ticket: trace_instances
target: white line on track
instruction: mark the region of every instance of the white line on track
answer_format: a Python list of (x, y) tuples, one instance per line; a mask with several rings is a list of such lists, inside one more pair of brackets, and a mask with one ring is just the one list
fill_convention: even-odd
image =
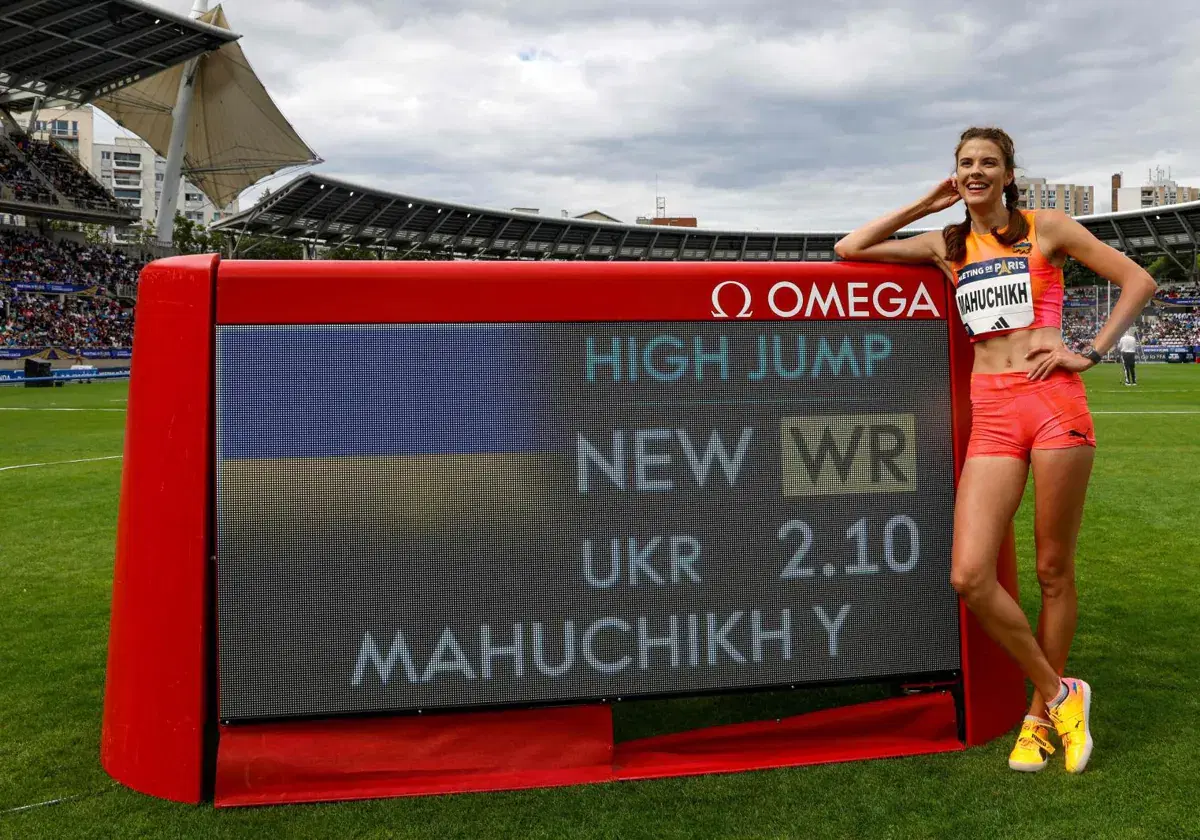
[(1200, 410), (1144, 410), (1140, 411), (1136, 410), (1117, 410), (1113, 411), (1096, 411), (1090, 412), (1094, 415), (1196, 415), (1200, 414)]
[(11, 814), (25, 811), (36, 808), (55, 805), (78, 800), (105, 793), (112, 788), (105, 788), (98, 790), (80, 794), (53, 799), (7, 809), (0, 812), (0, 814)]
[(79, 796), (65, 797), (26, 805), (8, 809), (2, 813), (8, 814), (20, 812), (36, 808), (59, 804), (81, 798), (89, 794), (85, 794)]
[(112, 412), (124, 412), (126, 408), (104, 407), (22, 407), (0, 406), (0, 411), (89, 411)]
[(4, 466), (0, 467), (0, 471), (4, 471), (25, 468), (78, 463), (83, 463), (119, 459), (123, 458), (123, 455), (115, 455), (113, 456), (105, 456), (93, 458), (77, 459), (67, 460), (52, 462), (44, 462)]

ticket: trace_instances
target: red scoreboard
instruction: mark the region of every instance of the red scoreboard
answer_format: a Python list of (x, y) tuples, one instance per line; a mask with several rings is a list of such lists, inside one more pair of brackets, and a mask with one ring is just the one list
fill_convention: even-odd
[[(469, 262), (249, 262), (185, 256), (147, 265), (140, 285), (121, 498), (102, 753), (107, 771), (132, 788), (175, 800), (235, 805), (526, 787), (750, 769), (952, 750), (987, 741), (1019, 722), (1025, 698), (1021, 674), (961, 607), (948, 581), (955, 487), (969, 430), (970, 347), (939, 272), (922, 268), (853, 264)], [(786, 718), (613, 743), (611, 701), (880, 682), (906, 688), (893, 698)], [(1002, 583), (1016, 591), (1011, 538), (1000, 561)]]

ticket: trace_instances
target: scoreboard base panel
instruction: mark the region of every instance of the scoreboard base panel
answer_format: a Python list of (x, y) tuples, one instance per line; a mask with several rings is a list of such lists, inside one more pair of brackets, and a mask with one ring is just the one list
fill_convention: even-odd
[(616, 779), (628, 780), (767, 769), (955, 751), (966, 748), (957, 733), (957, 717), (953, 695), (947, 691), (886, 699), (829, 709), (786, 718), (720, 726), (631, 741), (618, 745), (614, 766)]
[(222, 726), (217, 759), (214, 805), (228, 807), (506, 790), (757, 770), (961, 750), (954, 699), (949, 691), (880, 700), (780, 719), (710, 727), (614, 744), (611, 706), (598, 704), (567, 707), (359, 719)]

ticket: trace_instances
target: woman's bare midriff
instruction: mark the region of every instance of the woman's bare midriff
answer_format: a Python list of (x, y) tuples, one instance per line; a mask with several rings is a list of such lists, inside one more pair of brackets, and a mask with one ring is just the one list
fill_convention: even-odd
[(1052, 349), (1062, 344), (1061, 329), (1054, 327), (1045, 327), (1028, 330), (1020, 330), (992, 338), (979, 341), (974, 344), (974, 357), (973, 372), (988, 374), (1031, 370), (1039, 361), (1040, 355), (1031, 359), (1025, 358), (1029, 352), (1036, 349)]

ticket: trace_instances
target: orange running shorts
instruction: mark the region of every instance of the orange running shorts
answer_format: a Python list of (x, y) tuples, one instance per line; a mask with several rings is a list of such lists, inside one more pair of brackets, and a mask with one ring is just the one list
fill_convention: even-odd
[(997, 374), (971, 374), (972, 429), (966, 457), (992, 456), (1011, 457), (1028, 461), (1031, 449), (1059, 449), (1085, 445), (1096, 447), (1093, 423), (1082, 378), (1076, 373), (1056, 368), (1045, 380), (1028, 380), (1026, 372), (1009, 372)]

